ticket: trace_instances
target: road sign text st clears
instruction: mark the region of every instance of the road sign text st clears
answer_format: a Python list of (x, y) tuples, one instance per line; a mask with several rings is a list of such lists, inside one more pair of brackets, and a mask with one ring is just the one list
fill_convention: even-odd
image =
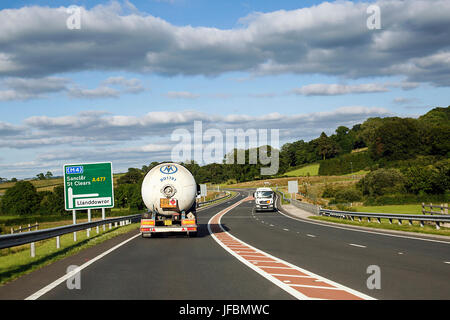
[(105, 208), (112, 208), (114, 204), (112, 166), (111, 161), (106, 163), (93, 163), (66, 165), (64, 167), (64, 180), (65, 202), (65, 210), (71, 210)]

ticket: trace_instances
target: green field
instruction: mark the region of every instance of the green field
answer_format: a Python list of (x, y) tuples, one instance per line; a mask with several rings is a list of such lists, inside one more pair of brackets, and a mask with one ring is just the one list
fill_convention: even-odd
[(410, 204), (406, 205), (396, 205), (374, 206), (360, 206), (354, 207), (358, 212), (381, 213), (386, 213), (409, 214), (422, 214), (422, 206), (419, 204)]
[(309, 174), (309, 176), (317, 176), (319, 171), (320, 164), (313, 164), (306, 166), (290, 171), (285, 173), (284, 176), (308, 176), (308, 172)]
[(60, 249), (56, 249), (56, 242), (55, 238), (40, 241), (35, 244), (36, 255), (33, 259), (30, 255), (30, 244), (20, 246), (7, 249), (0, 250), (0, 286), (20, 276), (31, 272), (44, 266), (68, 256), (76, 253), (86, 248), (91, 247), (119, 235), (135, 230), (139, 227), (139, 222), (120, 227), (113, 227), (110, 231), (108, 226), (104, 232), (102, 227), (99, 228), (100, 233), (97, 235), (95, 227), (91, 231), (91, 237), (87, 238), (86, 230), (77, 232), (77, 242), (73, 242), (73, 233), (66, 234), (60, 237)]

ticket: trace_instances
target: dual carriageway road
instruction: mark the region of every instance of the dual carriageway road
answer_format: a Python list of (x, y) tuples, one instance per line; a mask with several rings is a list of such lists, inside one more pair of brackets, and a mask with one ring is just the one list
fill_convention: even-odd
[[(199, 230), (196, 238), (175, 235), (161, 236), (154, 238), (142, 238), (137, 230), (106, 242), (31, 273), (0, 288), (0, 299), (75, 299), (225, 300), (355, 299), (450, 299), (450, 293), (450, 242), (418, 237), (393, 235), (380, 232), (370, 232), (291, 217), (282, 208), (277, 212), (255, 212), (250, 190), (240, 191), (236, 197), (215, 205), (201, 209), (198, 213)], [(80, 289), (68, 289), (64, 276), (68, 265), (78, 265), (82, 267), (80, 274)], [(379, 288), (370, 289), (368, 283), (370, 266), (379, 267)]]

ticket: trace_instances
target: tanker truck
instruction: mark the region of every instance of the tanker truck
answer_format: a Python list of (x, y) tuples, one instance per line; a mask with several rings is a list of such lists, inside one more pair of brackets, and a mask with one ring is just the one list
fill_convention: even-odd
[(182, 165), (171, 162), (163, 162), (151, 169), (146, 175), (142, 183), (141, 192), (143, 201), (148, 210), (142, 217), (140, 229), (142, 237), (150, 237), (156, 233), (169, 232), (181, 232), (185, 233), (189, 236), (197, 236), (197, 230), (196, 199), (199, 192), (199, 187), (190, 171)]

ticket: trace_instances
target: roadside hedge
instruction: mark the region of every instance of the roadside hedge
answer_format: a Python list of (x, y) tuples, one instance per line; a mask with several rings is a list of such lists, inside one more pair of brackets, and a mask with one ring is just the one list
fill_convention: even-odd
[(345, 154), (341, 156), (331, 159), (321, 161), (319, 169), (319, 175), (342, 175), (363, 170), (367, 170), (376, 163), (371, 158), (368, 152), (359, 152), (355, 153)]

